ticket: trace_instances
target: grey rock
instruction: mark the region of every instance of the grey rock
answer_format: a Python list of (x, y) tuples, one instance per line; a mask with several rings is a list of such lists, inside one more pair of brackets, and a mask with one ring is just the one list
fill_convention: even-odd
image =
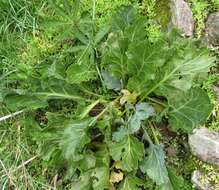
[(194, 22), (192, 12), (189, 6), (185, 1), (181, 0), (171, 0), (171, 6), (170, 4), (172, 15), (171, 21), (174, 26), (182, 30), (186, 36), (191, 36), (193, 35), (194, 27)]
[(199, 128), (201, 129), (196, 129), (192, 135), (189, 135), (189, 143), (192, 153), (198, 157), (203, 161), (219, 166), (219, 133), (210, 131), (206, 128)]
[(203, 175), (200, 171), (196, 170), (197, 171), (194, 171), (192, 175), (191, 180), (195, 187), (199, 190), (214, 190), (214, 186), (213, 188), (205, 178), (204, 173)]
[(209, 15), (208, 19), (207, 19), (205, 32), (207, 41), (208, 43), (213, 45), (215, 46), (219, 45), (219, 12), (215, 12), (217, 13), (213, 13)]
[(218, 103), (219, 101), (219, 87), (215, 85), (212, 87), (212, 89), (213, 91), (216, 96), (217, 100)]

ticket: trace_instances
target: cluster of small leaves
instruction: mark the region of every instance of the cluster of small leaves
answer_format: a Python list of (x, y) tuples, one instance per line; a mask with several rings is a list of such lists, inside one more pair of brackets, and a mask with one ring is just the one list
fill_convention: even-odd
[[(214, 58), (210, 57), (207, 49), (198, 47), (198, 43), (190, 39), (183, 38), (176, 32), (170, 32), (160, 39), (152, 43), (148, 40), (145, 25), (145, 17), (138, 14), (132, 6), (122, 6), (113, 17), (111, 23), (101, 28), (96, 27), (94, 9), (92, 14), (79, 12), (79, 1), (75, 1), (75, 5), (68, 5), (69, 11), (63, 11), (63, 7), (54, 7), (61, 14), (56, 20), (49, 20), (52, 26), (51, 33), (60, 43), (67, 40), (71, 42), (68, 46), (62, 45), (63, 55), (71, 56), (71, 61), (66, 62), (57, 58), (54, 54), (50, 55), (39, 64), (32, 66), (28, 69), (29, 74), (16, 85), (11, 85), (1, 91), (2, 101), (10, 110), (25, 109), (27, 113), (23, 124), (26, 128), (27, 134), (32, 136), (39, 144), (43, 158), (51, 166), (57, 168), (60, 174), (64, 171), (65, 177), (71, 180), (71, 189), (87, 190), (92, 189), (98, 190), (111, 189), (129, 190), (150, 189), (164, 190), (189, 189), (183, 178), (177, 177), (176, 172), (165, 165), (165, 154), (163, 148), (156, 136), (152, 138), (148, 135), (148, 131), (152, 130), (157, 118), (168, 120), (172, 130), (181, 130), (185, 132), (190, 132), (199, 125), (203, 124), (211, 113), (212, 106), (206, 92), (201, 89), (201, 85), (210, 68), (214, 63)], [(71, 108), (65, 106), (67, 100)], [(40, 112), (43, 119), (39, 118)], [(62, 110), (67, 110), (67, 114)]]

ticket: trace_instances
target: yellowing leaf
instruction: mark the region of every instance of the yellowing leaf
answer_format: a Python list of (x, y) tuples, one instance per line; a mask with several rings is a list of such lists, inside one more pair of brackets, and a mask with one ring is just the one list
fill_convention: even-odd
[(121, 92), (123, 93), (123, 95), (120, 100), (120, 104), (123, 105), (127, 102), (131, 103), (135, 103), (136, 102), (137, 94), (135, 92), (131, 93), (127, 90), (125, 89), (124, 88)]
[(112, 171), (110, 175), (110, 182), (113, 183), (118, 183), (123, 180), (123, 177), (124, 175), (121, 171), (117, 172)]

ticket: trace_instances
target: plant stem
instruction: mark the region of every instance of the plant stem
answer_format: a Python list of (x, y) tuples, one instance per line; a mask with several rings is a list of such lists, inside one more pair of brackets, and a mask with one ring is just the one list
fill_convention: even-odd
[(156, 132), (152, 123), (150, 122), (149, 121), (150, 126), (154, 139), (156, 145), (157, 145), (161, 144), (159, 142), (159, 140), (157, 136)]
[(93, 92), (82, 86), (79, 86), (79, 87), (83, 92), (88, 94), (91, 95), (101, 98), (104, 98), (104, 96), (97, 94)]
[(156, 99), (150, 97), (146, 97), (146, 99), (147, 99), (158, 104), (164, 106), (162, 107), (166, 107), (168, 106), (164, 103)]
[(68, 94), (65, 94), (53, 92), (37, 92), (39, 93), (35, 93), (35, 95), (44, 96), (52, 98), (68, 99), (75, 100), (75, 101), (79, 101), (82, 100), (80, 101), (92, 102), (92, 100), (86, 99), (79, 96), (72, 95)]
[(100, 103), (100, 100), (98, 100), (92, 103), (92, 104), (87, 107), (87, 109), (85, 109), (85, 111), (80, 115), (80, 119), (81, 119), (85, 118), (92, 109), (99, 103)]
[(93, 7), (92, 20), (95, 21), (96, 7), (96, 0), (93, 0)]
[(108, 105), (101, 111), (102, 112), (98, 114), (94, 119), (94, 121), (93, 119), (89, 125), (90, 126), (91, 126), (105, 113), (114, 103), (115, 102), (121, 97), (117, 97), (116, 99), (108, 103)]

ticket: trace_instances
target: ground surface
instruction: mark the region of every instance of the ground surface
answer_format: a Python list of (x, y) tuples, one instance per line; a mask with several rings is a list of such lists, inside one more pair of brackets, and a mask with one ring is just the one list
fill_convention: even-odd
[[(49, 29), (45, 34), (38, 29), (40, 24), (47, 26), (51, 23), (41, 23), (42, 16), (50, 18), (54, 11), (59, 11), (54, 8), (48, 8), (48, 4), (44, 1), (18, 0), (2, 0), (0, 3), (0, 75), (1, 82), (0, 87), (8, 84), (7, 76), (19, 71), (18, 78), (22, 80), (29, 75), (28, 70), (28, 64), (21, 64), (24, 59), (26, 63), (37, 64), (51, 52), (58, 51), (56, 44), (58, 39), (51, 39)], [(52, 168), (48, 168), (44, 163), (38, 150), (38, 147), (34, 140), (26, 136), (21, 121), (24, 116), (21, 114), (17, 117), (0, 123), (0, 189), (15, 189), (20, 190), (31, 189), (68, 189), (70, 182), (59, 178), (57, 173)], [(190, 180), (191, 174), (197, 168), (207, 174), (211, 183), (215, 184), (219, 183), (218, 170), (214, 167), (200, 161), (188, 153), (187, 137), (180, 134), (171, 135), (166, 131), (161, 131), (164, 135), (162, 140), (168, 153), (166, 160), (181, 174), (182, 174), (192, 188)], [(100, 25), (106, 21), (113, 11), (123, 4), (133, 4), (143, 14), (147, 15), (149, 21), (147, 30), (152, 41), (161, 34), (161, 26), (154, 21), (159, 17), (157, 10), (164, 10), (162, 3), (158, 6), (154, 0), (144, 1), (112, 0), (114, 1), (102, 0), (96, 1), (96, 10), (98, 17), (97, 22)], [(195, 21), (195, 37), (200, 38), (203, 36), (206, 20), (209, 14), (216, 11), (218, 5), (216, 1), (199, 0), (189, 0), (189, 4), (192, 10)], [(214, 68), (204, 86), (207, 90), (215, 107), (211, 117), (205, 125), (212, 130), (219, 131), (219, 121), (218, 116), (219, 108), (216, 95), (215, 95), (212, 87), (219, 84), (218, 68)], [(11, 113), (4, 105), (0, 103), (0, 117)], [(84, 0), (82, 6), (84, 10), (92, 10), (92, 2)], [(64, 114), (69, 112), (68, 101), (65, 108), (60, 108)], [(44, 116), (39, 112), (38, 120), (44, 123)], [(65, 55), (60, 52), (58, 56), (68, 59)], [(213, 54), (219, 54), (217, 48), (214, 48)], [(170, 13), (162, 12), (168, 19)], [(165, 18), (162, 22), (166, 24)], [(70, 43), (71, 38), (66, 43)]]

